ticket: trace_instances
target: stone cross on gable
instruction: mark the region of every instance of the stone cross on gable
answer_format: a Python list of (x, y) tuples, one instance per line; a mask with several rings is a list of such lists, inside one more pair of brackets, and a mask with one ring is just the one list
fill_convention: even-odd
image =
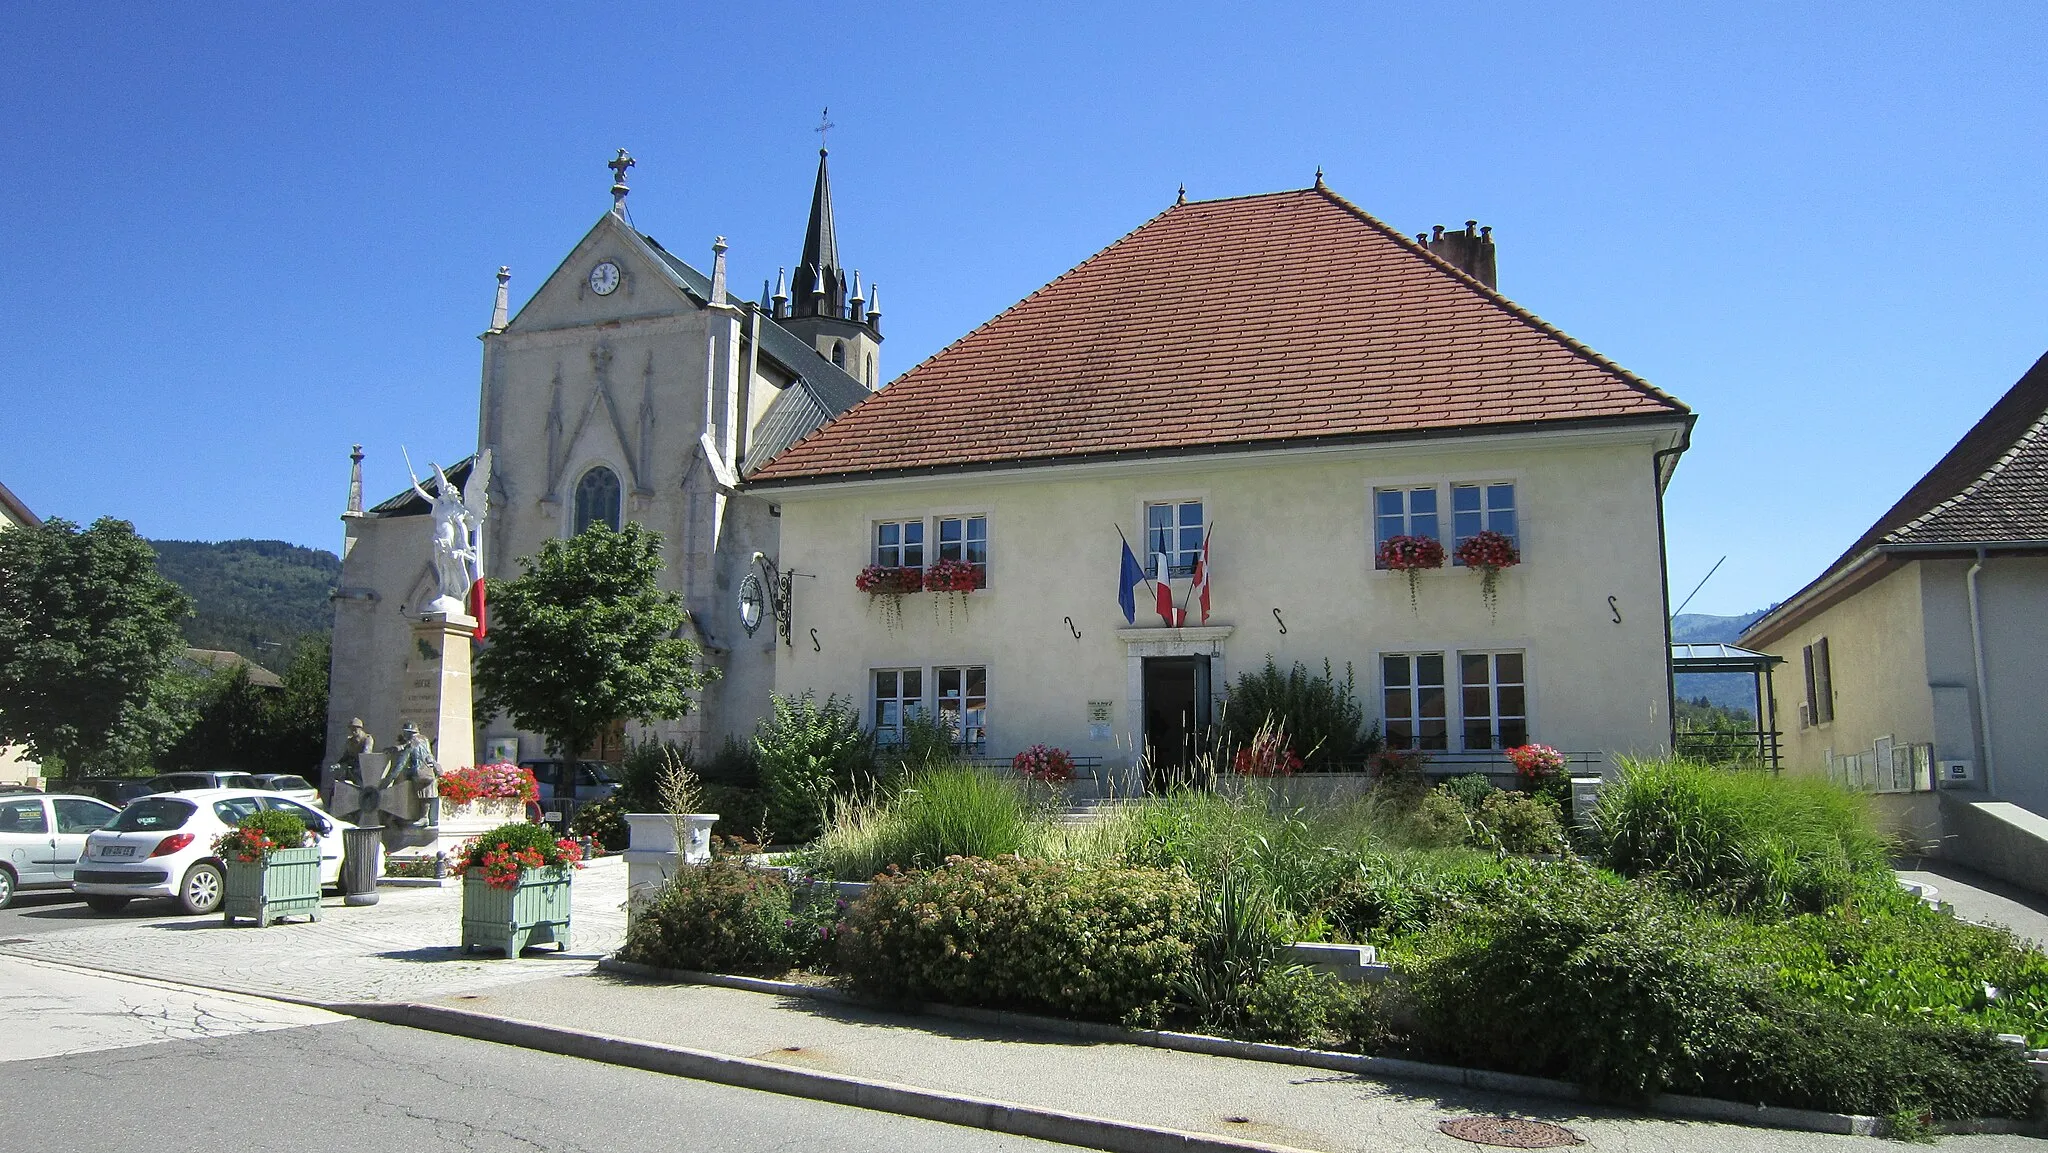
[(821, 110), (821, 124), (814, 131), (820, 135), (821, 152), (827, 147), (827, 135), (836, 125), (829, 120), (829, 106)]
[(631, 157), (626, 149), (620, 148), (617, 152), (617, 157), (606, 165), (614, 172), (615, 186), (624, 186), (626, 182), (626, 173), (629, 168), (636, 166), (636, 161)]

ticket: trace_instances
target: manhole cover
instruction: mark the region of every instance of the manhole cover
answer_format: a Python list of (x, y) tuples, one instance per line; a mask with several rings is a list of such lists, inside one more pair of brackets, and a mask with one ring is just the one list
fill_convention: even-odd
[(1528, 1119), (1494, 1116), (1472, 1116), (1442, 1121), (1439, 1130), (1450, 1136), (1478, 1144), (1500, 1147), (1527, 1149), (1566, 1147), (1581, 1144), (1583, 1139), (1568, 1129), (1560, 1126)]

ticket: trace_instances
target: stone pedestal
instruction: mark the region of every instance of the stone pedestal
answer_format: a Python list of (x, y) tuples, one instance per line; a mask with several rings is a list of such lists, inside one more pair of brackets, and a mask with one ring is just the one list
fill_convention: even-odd
[(475, 727), (472, 713), (471, 650), (476, 620), (457, 612), (427, 614), (413, 625), (413, 643), (408, 652), (399, 720), (414, 723), (432, 746), (437, 764), (444, 770), (475, 765)]
[[(701, 864), (709, 860), (711, 831), (718, 818), (717, 814), (626, 814), (630, 832), (629, 848), (622, 854), (627, 867), (629, 913), (633, 913), (684, 864)], [(677, 823), (683, 826), (684, 841), (678, 844)]]

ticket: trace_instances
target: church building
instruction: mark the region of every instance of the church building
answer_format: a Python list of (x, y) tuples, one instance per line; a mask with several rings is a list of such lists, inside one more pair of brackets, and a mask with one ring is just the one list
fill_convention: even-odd
[[(780, 273), (758, 302), (736, 299), (729, 290), (725, 238), (711, 244), (708, 275), (629, 223), (626, 151), (611, 162), (613, 204), (515, 315), (508, 310), (509, 271), (502, 268), (483, 352), (476, 452), (446, 470), (453, 484), (467, 486), (481, 453), (490, 451), (483, 570), (494, 579), (517, 577), (520, 559), (591, 524), (632, 521), (662, 533), (668, 552), (663, 587), (682, 593), (705, 658), (719, 673), (692, 715), (659, 728), (660, 736), (715, 742), (727, 733), (746, 733), (766, 710), (773, 679), (773, 627), (761, 628), (761, 568), (754, 557), (778, 555), (778, 511), (769, 500), (744, 493), (741, 483), (800, 439), (867, 397), (880, 383), (881, 309), (875, 290), (841, 266), (825, 154), (821, 148), (810, 214), (793, 278)], [(406, 718), (403, 694), (413, 624), (437, 592), (428, 504), (411, 491), (363, 508), (358, 447), (345, 522), (344, 567), (337, 590), (327, 759), (337, 757), (351, 717), (361, 717), (380, 743), (390, 741)], [(540, 738), (479, 712), (479, 758), (532, 758), (544, 755)], [(738, 594), (744, 584), (755, 590), (754, 609), (742, 612)]]

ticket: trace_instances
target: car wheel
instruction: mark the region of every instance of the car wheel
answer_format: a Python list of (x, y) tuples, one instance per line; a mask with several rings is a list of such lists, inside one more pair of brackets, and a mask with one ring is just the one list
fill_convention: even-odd
[(210, 914), (218, 910), (224, 892), (224, 877), (220, 866), (207, 862), (199, 862), (188, 870), (180, 886), (180, 903), (187, 913), (198, 915)]
[(14, 874), (6, 866), (0, 866), (0, 909), (4, 909), (10, 904), (15, 892), (16, 886)]
[(125, 896), (98, 894), (92, 894), (85, 897), (86, 904), (96, 912), (111, 914), (123, 911), (132, 899)]

